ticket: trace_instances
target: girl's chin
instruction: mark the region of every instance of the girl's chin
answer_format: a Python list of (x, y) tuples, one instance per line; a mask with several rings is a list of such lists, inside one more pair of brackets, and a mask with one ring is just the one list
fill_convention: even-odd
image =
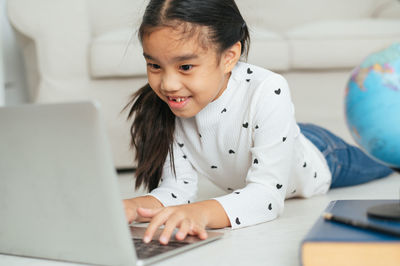
[(189, 118), (194, 117), (197, 113), (192, 114), (194, 113), (186, 111), (180, 111), (172, 110), (171, 108), (171, 110), (175, 116), (182, 118)]

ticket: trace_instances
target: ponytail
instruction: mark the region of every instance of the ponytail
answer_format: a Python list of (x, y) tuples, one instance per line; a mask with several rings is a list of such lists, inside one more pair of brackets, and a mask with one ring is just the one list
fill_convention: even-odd
[(149, 192), (158, 187), (162, 174), (164, 164), (168, 154), (171, 156), (171, 166), (174, 170), (173, 153), (173, 138), (175, 126), (175, 116), (166, 103), (161, 100), (153, 91), (149, 84), (147, 84), (133, 94), (132, 98), (125, 108), (131, 107), (128, 116), (128, 120), (135, 116), (130, 130), (131, 136), (131, 147), (136, 150), (136, 160), (138, 164), (136, 172), (136, 177), (135, 188), (137, 189), (143, 185)]

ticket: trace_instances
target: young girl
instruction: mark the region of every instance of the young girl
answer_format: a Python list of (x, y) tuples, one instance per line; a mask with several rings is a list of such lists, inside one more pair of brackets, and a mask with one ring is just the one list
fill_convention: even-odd
[[(148, 83), (133, 96), (129, 117), (134, 117), (132, 128), (132, 143), (137, 152), (136, 188), (143, 185), (151, 192), (145, 196), (124, 200), (127, 221), (150, 221), (143, 240), (148, 243), (158, 227), (165, 225), (159, 241), (163, 244), (167, 244), (174, 229), (179, 228), (175, 238), (182, 240), (189, 234), (204, 239), (208, 237), (205, 228), (242, 227), (269, 221), (279, 216), (283, 210), (285, 197), (306, 197), (326, 193), (329, 188), (357, 184), (385, 176), (392, 170), (372, 160), (357, 148), (349, 145), (328, 131), (314, 125), (296, 123), (288, 84), (282, 76), (262, 68), (239, 61), (240, 57), (248, 52), (249, 34), (247, 26), (233, 0), (151, 0), (146, 9), (139, 32), (147, 67)], [(226, 191), (227, 195), (195, 203), (198, 174), (204, 175)]]

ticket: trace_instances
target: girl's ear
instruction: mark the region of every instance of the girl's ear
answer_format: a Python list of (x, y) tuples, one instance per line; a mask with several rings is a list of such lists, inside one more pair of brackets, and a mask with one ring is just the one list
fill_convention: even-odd
[(241, 55), (241, 42), (239, 41), (225, 51), (223, 53), (222, 58), (222, 62), (224, 66), (224, 72), (227, 73), (231, 72), (234, 67), (239, 60)]

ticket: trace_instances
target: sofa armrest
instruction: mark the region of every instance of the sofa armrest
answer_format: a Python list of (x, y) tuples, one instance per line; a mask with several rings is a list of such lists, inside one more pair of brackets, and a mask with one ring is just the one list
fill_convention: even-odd
[(52, 0), (37, 0), (33, 1), (19, 0), (8, 0), (8, 14), (11, 24), (22, 34), (33, 40), (35, 44), (37, 57), (38, 71), (41, 79), (55, 80), (88, 79), (88, 50), (91, 34), (87, 9), (87, 1), (83, 0), (70, 0), (66, 1)]

